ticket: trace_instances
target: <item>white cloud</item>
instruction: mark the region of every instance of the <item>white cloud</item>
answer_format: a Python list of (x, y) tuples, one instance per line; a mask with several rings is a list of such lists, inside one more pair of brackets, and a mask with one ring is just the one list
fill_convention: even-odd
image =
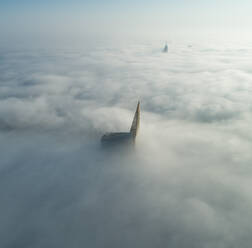
[[(251, 247), (251, 161), (251, 84), (252, 76), (250, 68), (251, 47), (229, 43), (229, 50), (221, 44), (178, 42), (174, 40), (169, 42), (169, 54), (162, 54), (160, 42), (155, 41), (135, 44), (124, 42), (124, 46), (94, 46), (80, 49), (32, 50), (8, 52), (1, 48), (0, 82), (0, 148), (2, 152), (0, 171), (0, 187), (2, 220), (0, 226), (0, 244), (4, 247), (81, 247), (204, 247)], [(122, 151), (117, 154), (102, 150), (99, 145), (100, 136), (107, 131), (128, 131), (138, 98), (141, 102), (141, 127), (135, 151)]]

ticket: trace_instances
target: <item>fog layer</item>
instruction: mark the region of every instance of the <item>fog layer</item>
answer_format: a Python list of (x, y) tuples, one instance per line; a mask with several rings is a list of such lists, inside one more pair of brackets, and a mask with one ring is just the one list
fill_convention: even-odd
[[(164, 41), (148, 41), (107, 44), (92, 44), (84, 42), (81, 48), (44, 49), (4, 47), (0, 49), (0, 145), (1, 151), (0, 174), (0, 247), (7, 247), (208, 247), (251, 247), (252, 217), (251, 165), (252, 161), (251, 109), (252, 73), (251, 63), (252, 47), (250, 43), (192, 42), (184, 40), (168, 40), (169, 50), (168, 55), (161, 52)], [(138, 99), (141, 103), (141, 126), (135, 149), (123, 151), (109, 151), (101, 149), (99, 141), (102, 134), (108, 131), (128, 131)]]

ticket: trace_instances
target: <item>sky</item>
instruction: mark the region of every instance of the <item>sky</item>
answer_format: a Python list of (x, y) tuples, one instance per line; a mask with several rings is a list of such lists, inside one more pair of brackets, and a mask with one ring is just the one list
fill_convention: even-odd
[(160, 34), (170, 32), (190, 32), (199, 33), (214, 32), (224, 36), (227, 31), (236, 33), (242, 32), (246, 34), (250, 33), (252, 22), (252, 18), (250, 14), (250, 10), (252, 6), (251, 1), (246, 0), (238, 1), (233, 0), (213, 1), (198, 0), (192, 1), (185, 0), (173, 1), (152, 0), (144, 1), (80, 1), (76, 0), (72, 1), (38, 1), (1, 1), (0, 5), (1, 19), (1, 32), (6, 35), (17, 34), (21, 37), (24, 32), (26, 35), (37, 34), (41, 34), (53, 36), (61, 35), (68, 36), (79, 36), (87, 34), (99, 34), (110, 35), (115, 33), (122, 35), (137, 35), (153, 33)]
[[(168, 1), (161, 2), (105, 1), (97, 2), (69, 1), (0, 1), (0, 27), (0, 71), (0, 247), (64, 248), (71, 247), (125, 247), (148, 248), (159, 247), (182, 248), (224, 248), (235, 247), (250, 248), (252, 243), (252, 168), (252, 99), (252, 70), (251, 66), (252, 44), (248, 37), (251, 17), (247, 14), (252, 4), (248, 1), (221, 1), (221, 5), (215, 1)], [(123, 132), (129, 130), (138, 100), (141, 108), (140, 127), (134, 149), (104, 150), (99, 143), (102, 135), (107, 132)], [(168, 53), (161, 53), (166, 41), (169, 48)]]

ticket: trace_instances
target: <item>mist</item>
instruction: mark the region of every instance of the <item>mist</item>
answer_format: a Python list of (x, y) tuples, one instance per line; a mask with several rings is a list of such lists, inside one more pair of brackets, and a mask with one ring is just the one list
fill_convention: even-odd
[[(40, 24), (40, 17), (45, 17), (42, 9), (34, 23), (27, 24), (37, 12), (29, 12), (27, 19), (19, 23), (24, 12), (16, 16), (17, 21), (2, 29), (3, 38), (0, 43), (0, 147), (1, 151), (0, 174), (0, 247), (203, 247), (208, 248), (251, 247), (252, 217), (251, 171), (252, 157), (251, 152), (252, 142), (251, 113), (252, 71), (251, 66), (252, 46), (247, 29), (238, 29), (244, 20), (236, 22), (236, 29), (230, 31), (225, 23), (219, 29), (212, 25), (210, 13), (202, 26), (194, 27), (195, 19), (179, 17), (181, 28), (176, 29), (174, 16), (155, 29), (155, 23), (161, 24), (165, 13), (148, 29), (148, 23), (143, 23), (149, 18), (151, 4), (134, 29), (130, 30), (136, 20), (138, 11), (132, 13), (127, 9), (121, 20), (114, 24), (121, 11), (115, 11), (110, 20), (98, 14), (86, 19), (72, 19), (72, 15), (63, 23), (59, 24), (65, 15), (56, 22), (49, 18)], [(140, 128), (134, 149), (102, 149), (99, 138), (106, 132), (129, 131), (138, 99), (141, 104)], [(166, 40), (170, 49), (167, 54), (161, 53)], [(6, 24), (10, 15), (2, 16)], [(128, 15), (134, 17), (130, 22), (125, 19)], [(191, 19), (187, 30), (186, 19)], [(109, 5), (105, 12), (109, 14), (111, 10)]]

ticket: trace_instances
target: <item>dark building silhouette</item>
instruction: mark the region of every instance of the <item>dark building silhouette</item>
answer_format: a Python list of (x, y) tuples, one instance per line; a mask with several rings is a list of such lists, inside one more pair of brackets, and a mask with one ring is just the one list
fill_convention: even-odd
[(167, 41), (164, 48), (163, 47), (163, 52), (166, 53), (168, 52), (168, 48)]
[(101, 141), (102, 145), (105, 146), (115, 145), (126, 144), (135, 144), (136, 137), (138, 132), (140, 121), (140, 102), (138, 102), (136, 110), (132, 124), (129, 132), (119, 132), (107, 133), (102, 136)]

